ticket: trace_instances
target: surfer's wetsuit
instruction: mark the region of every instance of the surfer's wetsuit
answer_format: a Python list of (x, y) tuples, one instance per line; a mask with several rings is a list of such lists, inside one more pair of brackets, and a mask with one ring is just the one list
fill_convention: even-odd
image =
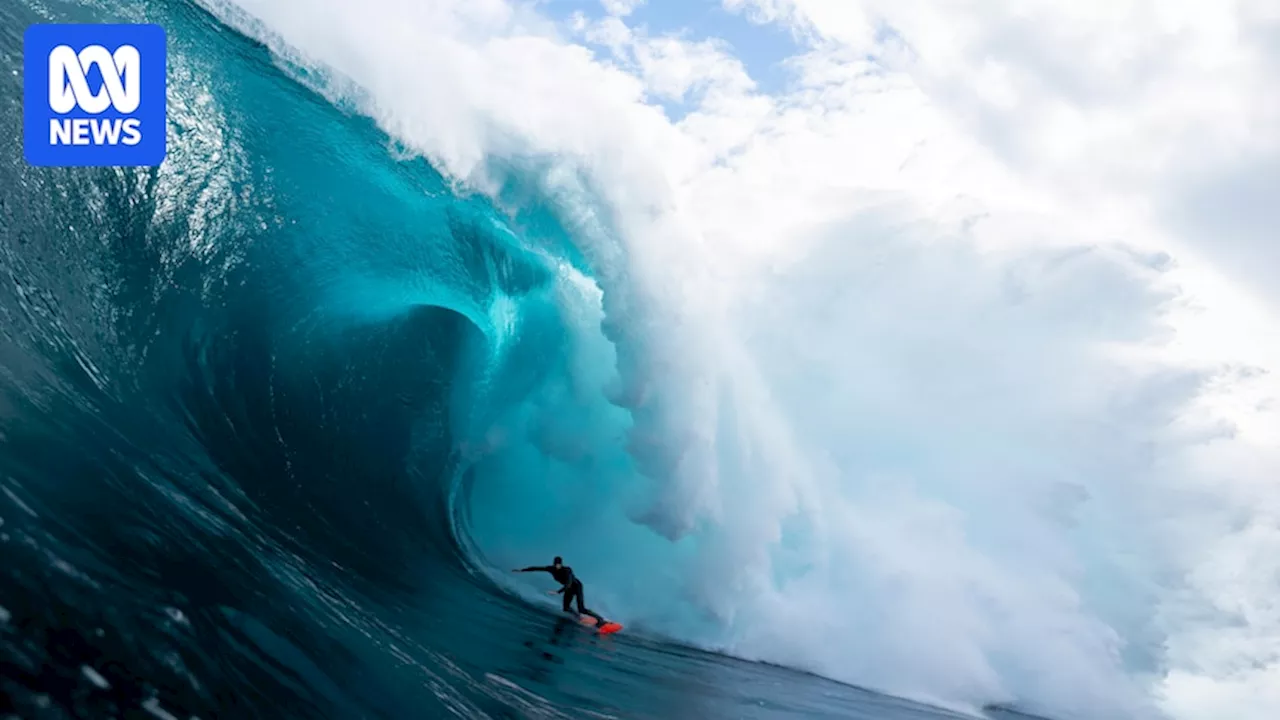
[(588, 615), (596, 619), (598, 625), (602, 625), (607, 621), (603, 617), (591, 610), (584, 607), (583, 583), (574, 574), (569, 565), (533, 566), (521, 569), (517, 572), (543, 571), (548, 572), (562, 586), (558, 593), (563, 594), (563, 611), (571, 613), (571, 604), (576, 597), (577, 613)]

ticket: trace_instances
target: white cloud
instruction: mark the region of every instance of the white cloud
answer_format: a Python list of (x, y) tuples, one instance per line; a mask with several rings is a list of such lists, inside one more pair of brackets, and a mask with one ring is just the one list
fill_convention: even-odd
[[(1280, 358), (1274, 212), (1266, 191), (1279, 186), (1278, 10), (1269, 2), (936, 2), (888, 0), (724, 0), (725, 7), (792, 28), (808, 48), (790, 61), (797, 81), (779, 96), (763, 96), (721, 43), (647, 35), (627, 25), (621, 3), (600, 23), (579, 18), (562, 30), (502, 2), (324, 2), (239, 0), (285, 40), (367, 88), (366, 111), (457, 177), (487, 188), (490, 159), (536, 152), (557, 160), (540, 182), (568, 206), (586, 251), (600, 264), (607, 308), (636, 362), (624, 374), (626, 396), (657, 399), (632, 438), (658, 468), (648, 523), (669, 536), (702, 527), (702, 554), (682, 589), (729, 625), (730, 635), (708, 639), (659, 600), (633, 596), (629, 610), (682, 635), (892, 691), (957, 704), (1010, 700), (1072, 717), (1140, 713), (1143, 688), (1179, 720), (1270, 719), (1279, 682), (1280, 513), (1277, 380)], [(696, 109), (673, 125), (647, 98), (690, 101)], [(1123, 651), (1156, 677), (1121, 669)], [(628, 573), (659, 572), (630, 556)], [(597, 58), (576, 43), (602, 45), (610, 57)]]
[[(1257, 161), (1280, 152), (1280, 99), (1274, 91), (1277, 22), (1273, 3), (1162, 2), (1143, 0), (1112, 2), (944, 3), (878, 0), (845, 3), (822, 0), (726, 0), (726, 7), (756, 7), (757, 15), (785, 22), (813, 37), (812, 59), (838, 59), (842, 53), (876, 55), (888, 66), (908, 75), (933, 104), (1027, 181), (1040, 184), (1077, 205), (1130, 216), (1123, 221), (1150, 225), (1169, 209), (1161, 204), (1188, 182), (1253, 169), (1260, 180), (1276, 170)], [(1161, 243), (1195, 243), (1185, 232), (1163, 228)], [(1251, 213), (1266, 212), (1266, 204), (1252, 202)]]
[(606, 12), (613, 16), (624, 17), (630, 15), (638, 8), (645, 4), (645, 0), (600, 0), (602, 5)]

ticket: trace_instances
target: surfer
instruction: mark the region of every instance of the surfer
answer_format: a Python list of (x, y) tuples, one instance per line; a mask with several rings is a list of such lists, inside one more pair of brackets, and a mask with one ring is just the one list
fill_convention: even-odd
[(589, 615), (597, 621), (597, 626), (603, 626), (607, 621), (603, 617), (591, 610), (584, 607), (583, 583), (575, 576), (570, 566), (564, 565), (561, 557), (556, 555), (551, 566), (534, 566), (513, 570), (515, 572), (546, 571), (562, 586), (559, 591), (548, 591), (550, 595), (563, 594), (563, 612), (571, 612), (571, 602), (576, 598), (577, 614), (582, 615)]

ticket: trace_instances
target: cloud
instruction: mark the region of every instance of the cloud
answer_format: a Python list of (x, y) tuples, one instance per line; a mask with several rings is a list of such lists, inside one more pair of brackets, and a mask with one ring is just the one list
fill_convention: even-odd
[(601, 0), (601, 4), (607, 13), (614, 16), (623, 17), (629, 15), (638, 8), (645, 4), (645, 0)]
[[(1277, 54), (1275, 40), (1280, 29), (1272, 3), (1155, 2), (1005, 3), (992, 2), (938, 3), (868, 0), (849, 4), (822, 0), (726, 0), (726, 8), (754, 9), (754, 18), (784, 23), (809, 38), (809, 63), (848, 64), (846, 58), (873, 55), (881, 66), (906, 75), (940, 113), (1022, 178), (1079, 207), (1103, 210), (1124, 225), (1158, 225), (1172, 197), (1205, 178), (1237, 176), (1248, 169), (1263, 170), (1255, 158), (1280, 151), (1280, 100), (1274, 91)], [(1161, 244), (1203, 250), (1199, 235), (1174, 224), (1161, 228)], [(1254, 202), (1248, 212), (1265, 212), (1265, 205)]]

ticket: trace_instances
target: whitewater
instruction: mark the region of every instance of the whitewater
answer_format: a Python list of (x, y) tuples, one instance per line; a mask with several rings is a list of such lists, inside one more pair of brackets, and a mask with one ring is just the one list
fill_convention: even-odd
[[(158, 717), (785, 717), (1271, 720), (1280, 706), (1280, 314), (1270, 188), (1280, 183), (1280, 18), (1266, 3), (972, 4), (726, 0), (705, 10), (792, 44), (784, 82), (765, 88), (745, 48), (659, 27), (642, 2), (517, 3), (506, 0), (21, 0), (0, 10), (0, 58), (20, 69), (24, 28), (32, 22), (156, 22), (169, 34), (169, 153), (160, 169), (41, 169), (22, 160), (20, 72), (0, 75), (0, 489), (2, 716), (109, 717), (140, 708)], [(545, 580), (508, 572), (558, 555), (586, 582), (586, 604), (627, 627), (606, 641), (564, 620)]]

